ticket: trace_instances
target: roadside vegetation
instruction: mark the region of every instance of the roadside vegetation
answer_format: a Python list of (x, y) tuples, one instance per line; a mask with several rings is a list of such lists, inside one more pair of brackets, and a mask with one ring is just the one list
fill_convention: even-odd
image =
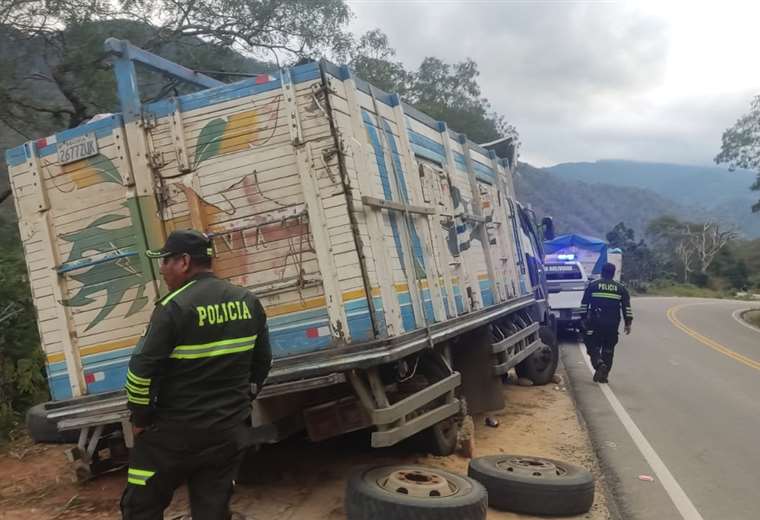
[(746, 312), (742, 314), (742, 319), (743, 319), (750, 324), (760, 329), (760, 310), (752, 310)]
[(713, 298), (738, 297), (752, 298), (752, 294), (760, 292), (760, 240), (743, 240), (734, 229), (723, 227), (719, 222), (686, 222), (671, 216), (661, 216), (650, 221), (646, 229), (645, 238), (637, 239), (633, 230), (621, 222), (605, 236), (611, 247), (620, 248), (623, 252), (623, 269), (622, 278), (636, 294), (642, 294)]

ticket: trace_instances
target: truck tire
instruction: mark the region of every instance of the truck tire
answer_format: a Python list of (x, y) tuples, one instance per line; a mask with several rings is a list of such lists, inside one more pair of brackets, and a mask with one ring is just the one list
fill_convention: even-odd
[(586, 469), (555, 460), (528, 456), (502, 454), (471, 459), (467, 475), (480, 482), (488, 490), (489, 504), (495, 508), (524, 514), (550, 516), (566, 516), (582, 514), (588, 511), (593, 504), (595, 487), (593, 476)]
[[(416, 442), (417, 446), (423, 451), (439, 456), (447, 456), (453, 454), (456, 449), (460, 427), (459, 418), (455, 415), (437, 423), (419, 433)], [(441, 364), (438, 360), (431, 356), (425, 356), (420, 361), (418, 372), (426, 378), (428, 386), (445, 378), (450, 374), (449, 370)], [(439, 406), (445, 402), (445, 395), (431, 402), (431, 407)]]
[(534, 385), (544, 385), (550, 383), (558, 365), (559, 355), (559, 348), (556, 336), (552, 330), (546, 326), (541, 326), (539, 330), (539, 334), (542, 344), (537, 351), (515, 366), (518, 377), (528, 378), (532, 381)]
[(45, 403), (41, 403), (30, 408), (26, 414), (26, 426), (32, 439), (38, 443), (53, 443), (57, 444), (64, 443), (76, 443), (79, 435), (78, 431), (71, 431), (59, 432), (55, 421), (48, 418)]
[(347, 482), (345, 497), (345, 510), (348, 520), (481, 520), (486, 518), (488, 500), (485, 488), (477, 481), (436, 468), (414, 465), (407, 466), (381, 466), (360, 468), (354, 471)]

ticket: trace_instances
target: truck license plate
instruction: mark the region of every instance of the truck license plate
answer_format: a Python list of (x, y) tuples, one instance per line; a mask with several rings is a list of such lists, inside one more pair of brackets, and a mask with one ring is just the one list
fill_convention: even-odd
[(58, 163), (62, 165), (84, 159), (98, 154), (98, 145), (95, 133), (88, 133), (58, 143), (57, 149), (58, 155)]

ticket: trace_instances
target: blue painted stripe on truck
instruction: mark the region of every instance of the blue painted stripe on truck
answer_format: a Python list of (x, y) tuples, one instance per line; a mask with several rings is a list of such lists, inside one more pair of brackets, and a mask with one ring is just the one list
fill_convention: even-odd
[(455, 165), (456, 163), (457, 168), (465, 172), (467, 172), (467, 168), (465, 156), (462, 153), (454, 151), (453, 153), (454, 159)]
[(445, 165), (446, 163), (445, 152), (443, 145), (431, 139), (408, 128), (408, 132), (412, 147), (415, 153), (416, 154), (440, 163), (440, 164)]
[[(176, 104), (184, 112), (245, 97), (252, 96), (265, 92), (280, 89), (282, 84), (280, 78), (276, 76), (274, 80), (266, 83), (257, 83), (255, 78), (248, 79), (229, 84), (221, 87), (217, 87), (181, 96), (176, 99)], [(290, 73), (293, 83), (300, 83), (319, 79), (321, 74), (318, 63), (310, 63), (291, 68)], [(145, 105), (145, 111), (159, 117), (163, 117), (174, 111), (174, 104), (167, 100), (162, 100)]]
[[(273, 355), (277, 358), (319, 350), (330, 347), (331, 336), (308, 337), (306, 331), (311, 328), (328, 327), (328, 320), (326, 310), (317, 309), (294, 313), (299, 316), (274, 317), (269, 320)], [(129, 346), (122, 349), (82, 357), (82, 363), (85, 374), (102, 373), (102, 380), (88, 383), (88, 392), (95, 393), (122, 389), (124, 383), (128, 364), (134, 347)], [(349, 301), (345, 303), (348, 321), (348, 326), (353, 341), (365, 341), (372, 338), (371, 322), (366, 299), (362, 298)], [(71, 398), (70, 384), (65, 362), (47, 363), (46, 368), (51, 395), (54, 400)], [(375, 298), (377, 320), (381, 329), (385, 330), (385, 321), (380, 298)]]
[(402, 106), (405, 114), (417, 121), (437, 131), (440, 131), (440, 123), (431, 117), (415, 108), (407, 103), (403, 103)]
[(476, 160), (472, 161), (474, 171), (477, 178), (484, 181), (491, 183), (495, 183), (497, 179), (496, 173), (491, 167), (487, 166)]
[(366, 81), (356, 77), (354, 78), (357, 89), (369, 95), (374, 94), (376, 100), (390, 107), (395, 106), (395, 102), (394, 95), (388, 93), (378, 88), (373, 86), (370, 89), (370, 84)]
[(435, 153), (429, 150), (418, 145), (412, 143), (411, 146), (413, 152), (416, 156), (424, 158), (438, 163), (442, 165), (446, 165), (445, 157)]
[(479, 282), (483, 303), (484, 306), (490, 306), (495, 303), (491, 287), (490, 281), (486, 279)]
[(461, 295), (457, 294), (456, 296), (455, 294), (455, 303), (456, 301), (457, 312), (461, 314), (462, 313), (464, 312), (464, 307), (463, 300)]
[(6, 150), (5, 156), (6, 162), (9, 166), (14, 167), (24, 163), (27, 159), (26, 150), (26, 145), (20, 145), (13, 148)]

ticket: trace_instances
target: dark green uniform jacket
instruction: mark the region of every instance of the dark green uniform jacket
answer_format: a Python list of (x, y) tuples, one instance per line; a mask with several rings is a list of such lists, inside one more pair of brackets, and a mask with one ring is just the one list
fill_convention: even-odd
[(257, 298), (247, 290), (220, 279), (209, 272), (200, 274), (159, 302), (154, 311), (145, 334), (134, 349), (127, 374), (126, 389), (133, 422), (138, 427), (156, 424), (174, 428), (207, 429), (224, 429), (242, 424), (250, 414), (251, 382), (260, 389), (271, 367), (271, 353), (264, 309)]
[(629, 293), (624, 285), (613, 280), (600, 279), (592, 282), (586, 287), (581, 304), (585, 317), (584, 321), (587, 327), (613, 329), (617, 330), (622, 316), (626, 324), (630, 324), (633, 319), (633, 312), (631, 307)]

